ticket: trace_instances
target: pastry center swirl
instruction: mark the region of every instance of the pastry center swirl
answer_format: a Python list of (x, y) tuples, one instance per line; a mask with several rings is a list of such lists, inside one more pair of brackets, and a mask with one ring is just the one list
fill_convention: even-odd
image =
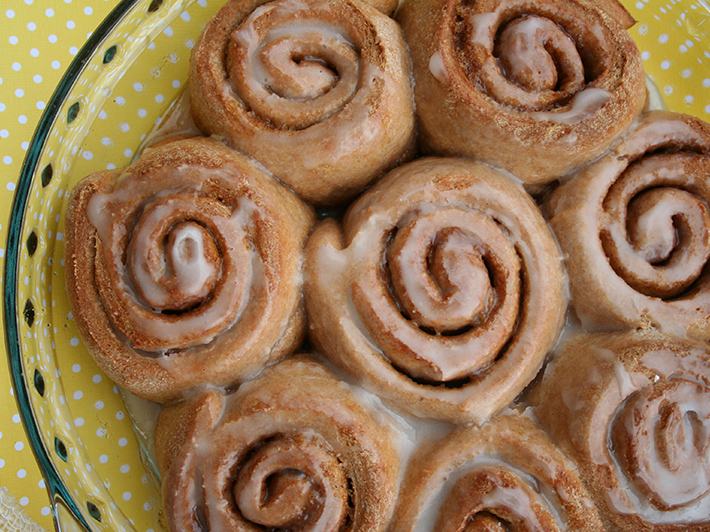
[(420, 210), (416, 208), (404, 216), (384, 243), (381, 256), (384, 271), (380, 279), (370, 279), (372, 289), (355, 284), (354, 302), (370, 332), (396, 367), (410, 376), (431, 383), (440, 383), (468, 377), (487, 368), (504, 349), (516, 331), (522, 294), (520, 273), (521, 261), (508, 233), (500, 224), (483, 212), (461, 207), (451, 206)]
[(698, 383), (679, 378), (670, 378), (641, 389), (628, 398), (619, 410), (611, 428), (611, 435), (616, 455), (626, 475), (649, 501), (660, 510), (672, 510), (692, 503), (710, 492), (710, 389)]
[(336, 531), (340, 529), (348, 509), (347, 479), (337, 458), (326, 449), (315, 443), (301, 438), (279, 437), (266, 442), (257, 448), (239, 468), (232, 492), (236, 506), (245, 519), (261, 526), (282, 529)]
[(554, 9), (543, 6), (533, 7), (523, 2), (511, 2), (507, 9), (500, 8), (494, 12), (478, 12), (471, 8), (461, 7), (457, 17), (461, 22), (454, 23), (454, 39), (458, 60), (473, 88), (481, 91), (495, 102), (522, 111), (550, 111), (573, 104), (575, 96), (596, 85), (608, 69), (613, 45), (601, 24), (593, 17), (584, 29), (577, 23), (582, 15), (574, 10), (583, 8), (577, 5), (555, 5)]
[(361, 60), (359, 51), (346, 30), (336, 22), (329, 6), (323, 2), (308, 6), (288, 0), (277, 0), (257, 9), (232, 32), (227, 47), (225, 68), (232, 88), (256, 118), (283, 129), (302, 130), (322, 121), (342, 109), (356, 94), (360, 80)]
[(600, 236), (602, 245), (612, 267), (621, 278), (637, 291), (651, 297), (667, 299), (681, 296), (688, 291), (701, 276), (710, 256), (710, 210), (708, 188), (698, 184), (698, 179), (710, 166), (697, 155), (680, 153), (649, 156), (630, 166), (612, 186), (604, 200), (605, 219)]

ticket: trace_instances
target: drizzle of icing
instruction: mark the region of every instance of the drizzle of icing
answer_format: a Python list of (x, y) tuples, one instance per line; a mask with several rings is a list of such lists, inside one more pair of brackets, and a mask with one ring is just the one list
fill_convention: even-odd
[(567, 125), (574, 125), (591, 118), (610, 98), (611, 94), (607, 91), (599, 88), (589, 87), (575, 94), (570, 103), (565, 107), (566, 111), (540, 111), (529, 114), (537, 120), (545, 120)]

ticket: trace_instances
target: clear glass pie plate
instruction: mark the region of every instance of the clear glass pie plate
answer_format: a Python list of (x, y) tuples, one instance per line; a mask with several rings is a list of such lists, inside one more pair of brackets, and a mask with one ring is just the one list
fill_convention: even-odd
[[(191, 49), (204, 25), (225, 0), (123, 0), (92, 35), (62, 79), (44, 113), (30, 145), (17, 184), (6, 249), (5, 300), (6, 337), (16, 395), (31, 444), (46, 480), (59, 530), (162, 530), (159, 484), (142, 437), (135, 432), (122, 394), (94, 363), (83, 346), (69, 309), (64, 286), (63, 245), (65, 203), (68, 191), (83, 177), (98, 170), (125, 166), (135, 158), (147, 134), (157, 125), (186, 86)], [(648, 0), (624, 0), (624, 4), (639, 22), (630, 32), (641, 48), (646, 70), (669, 109), (710, 118), (710, 39), (705, 33), (710, 9), (703, 0), (670, 0), (668, 5)]]

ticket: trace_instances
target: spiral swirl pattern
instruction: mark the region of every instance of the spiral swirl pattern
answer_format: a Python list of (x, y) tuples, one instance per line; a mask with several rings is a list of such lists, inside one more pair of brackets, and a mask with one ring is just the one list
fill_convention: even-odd
[(560, 255), (553, 239), (531, 199), (511, 181), (486, 165), (452, 159), (422, 159), (391, 172), (348, 210), (342, 229), (328, 219), (316, 229), (307, 246), (307, 307), (311, 317), (311, 338), (334, 360), (377, 389), (378, 393), (410, 413), (449, 420), (483, 420), (510, 402), (532, 378), (560, 330), (566, 301)]
[(679, 378), (674, 378), (643, 388), (627, 399), (614, 420), (611, 431), (617, 457), (629, 479), (633, 479), (641, 493), (659, 510), (670, 510), (690, 504), (710, 493), (710, 461), (707, 456), (710, 449), (710, 389), (707, 385)]
[[(208, 382), (231, 383), (258, 369), (267, 361), (283, 355), (280, 347), (273, 356), (270, 352), (279, 341), (287, 348), (302, 336), (303, 311), (300, 307), (300, 251), (314, 218), (310, 209), (248, 161), (217, 142), (205, 138), (172, 142), (146, 153), (128, 169), (90, 175), (73, 191), (67, 233), (67, 283), (73, 310), (88, 345), (98, 362), (123, 385), (158, 401), (177, 396), (188, 387)], [(278, 219), (288, 227), (276, 228)]]
[(571, 461), (567, 459), (531, 419), (517, 413), (507, 412), (480, 427), (459, 429), (443, 439), (426, 445), (418, 450), (407, 469), (402, 489), (408, 495), (399, 500), (390, 530), (398, 532), (422, 532), (427, 531), (454, 532), (526, 532), (575, 530), (581, 532), (604, 531), (598, 514)]
[[(641, 111), (645, 100), (644, 76), (639, 53), (632, 40), (615, 18), (623, 8), (613, 7), (613, 16), (605, 11), (610, 5), (573, 0), (529, 2), (521, 0), (488, 0), (473, 2), (460, 2), (456, 0), (428, 0), (406, 4), (397, 14), (412, 52), (415, 80), (415, 95), (424, 148), (432, 153), (473, 157), (507, 169), (529, 184), (545, 184), (600, 155), (625, 131)], [(477, 135), (467, 134), (474, 127)]]
[(710, 250), (710, 189), (705, 178), (710, 170), (710, 131), (706, 124), (689, 117), (654, 111), (645, 116), (627, 137), (612, 153), (582, 171), (554, 193), (545, 207), (551, 218), (551, 224), (563, 249), (570, 256), (568, 268), (575, 308), (586, 328), (616, 328), (652, 324), (674, 334), (689, 334), (705, 339), (710, 338), (710, 279), (706, 273)]
[[(284, 529), (296, 531), (384, 531), (393, 508), (399, 464), (387, 425), (378, 426), (367, 411), (355, 401), (354, 395), (320, 364), (302, 357), (294, 357), (274, 366), (231, 396), (211, 392), (165, 410), (161, 415), (156, 435), (160, 449), (177, 449), (177, 453), (165, 453), (159, 457), (164, 487), (165, 505), (171, 530), (265, 530)], [(176, 484), (184, 487), (178, 492), (170, 488)]]
[(250, 2), (229, 1), (206, 28), (195, 48), (191, 65), (191, 99), (192, 113), (198, 127), (208, 133), (224, 136), (229, 143), (260, 161), (280, 179), (310, 202), (333, 204), (349, 199), (370, 181), (401, 160), (413, 154), (414, 118), (408, 54), (399, 29), (391, 19), (365, 3), (342, 0), (276, 0), (268, 2), (255, 0)]
[(692, 532), (706, 529), (710, 498), (710, 354), (705, 344), (657, 333), (636, 332), (574, 336), (564, 344), (542, 381), (531, 395), (537, 417), (557, 442), (580, 467), (580, 474), (601, 511), (606, 527), (615, 530), (683, 531)]

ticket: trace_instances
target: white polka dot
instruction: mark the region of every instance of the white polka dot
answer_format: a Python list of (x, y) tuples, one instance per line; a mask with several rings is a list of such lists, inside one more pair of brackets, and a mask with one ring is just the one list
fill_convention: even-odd
[(48, 17), (53, 17), (55, 13), (53, 9), (49, 8), (45, 11), (45, 15)]
[(39, 56), (40, 54), (39, 50), (36, 48), (32, 48), (30, 51), (30, 55), (35, 58)]
[(7, 165), (8, 165), (12, 164), (12, 160), (11, 156), (7, 155), (3, 157), (3, 162)]
[(43, 79), (41, 75), (37, 74), (33, 76), (33, 81), (36, 83), (41, 83)]
[(6, 12), (6, 17), (11, 19), (15, 17), (15, 13), (12, 9), (8, 9)]
[(95, 409), (100, 410), (102, 410), (104, 407), (105, 406), (103, 402), (101, 401), (96, 401), (94, 405)]
[(74, 392), (73, 397), (75, 400), (79, 400), (82, 399), (83, 395), (83, 392), (79, 390), (79, 391)]
[(12, 68), (14, 71), (18, 71), (21, 70), (21, 64), (17, 62), (13, 62), (12, 64)]
[(15, 443), (14, 447), (16, 451), (22, 451), (24, 447), (24, 446), (23, 442), (19, 441)]
[(85, 420), (83, 418), (79, 417), (77, 417), (76, 419), (75, 417), (74, 423), (76, 427), (81, 427), (85, 424)]
[(132, 497), (132, 496), (131, 492), (125, 492), (122, 494), (122, 498), (126, 501), (129, 501)]
[(51, 62), (51, 67), (56, 70), (60, 68), (61, 65), (59, 61), (55, 60)]
[(133, 85), (134, 90), (138, 92), (140, 92), (144, 90), (144, 88), (143, 84), (139, 82), (135, 82)]
[(191, 20), (190, 14), (186, 11), (183, 11), (185, 12), (181, 13), (180, 17), (183, 21), (188, 22)]
[(19, 469), (17, 473), (17, 477), (21, 479), (25, 478), (27, 473), (26, 474), (26, 470), (22, 469)]
[(29, 498), (25, 496), (24, 496), (19, 499), (19, 504), (22, 506), (27, 506), (29, 503)]
[(30, 31), (35, 31), (37, 27), (37, 25), (33, 22), (29, 22), (27, 25), (27, 29)]
[(4, 112), (6, 109), (6, 107), (4, 103), (0, 103), (0, 112)]
[(126, 149), (124, 152), (124, 156), (128, 158), (132, 157), (133, 153), (134, 152), (130, 149)]
[(147, 111), (144, 109), (139, 109), (137, 112), (138, 116), (142, 118), (145, 118), (147, 115)]
[(124, 447), (127, 445), (128, 441), (127, 439), (122, 437), (118, 440), (118, 444), (120, 447)]
[(7, 183), (6, 186), (7, 190), (12, 191), (16, 190), (15, 189), (15, 183)]
[(83, 150), (82, 155), (85, 160), (92, 160), (93, 158), (93, 153), (89, 151), (84, 151)]
[(668, 42), (669, 40), (669, 36), (666, 34), (661, 34), (658, 38), (658, 42), (664, 44)]
[(179, 88), (181, 85), (181, 81), (176, 79), (177, 80), (173, 80), (172, 85), (173, 88)]
[(145, 502), (143, 506), (144, 511), (148, 511), (152, 510), (152, 506), (151, 503), (147, 502)]
[[(78, 337), (72, 337), (70, 340), (70, 345), (74, 347), (78, 346), (79, 345), (79, 341)], [(74, 367), (78, 367), (79, 368), (74, 371), (78, 371), (80, 370), (80, 366), (77, 364), (76, 363)]]
[(78, 48), (75, 46), (73, 46), (69, 48), (69, 53), (72, 55), (76, 55), (78, 52)]
[(130, 130), (130, 126), (128, 123), (122, 122), (119, 127), (121, 131), (126, 132), (127, 132)]
[(694, 97), (691, 95), (686, 95), (684, 98), (684, 102), (687, 104), (692, 104), (694, 101)]
[(27, 123), (27, 117), (24, 115), (19, 115), (18, 117), (18, 121), (20, 124), (24, 124)]
[(66, 27), (71, 30), (72, 28), (73, 30), (76, 26), (75, 22), (71, 20), (70, 20), (66, 22)]
[(108, 433), (106, 429), (102, 427), (103, 428), (99, 428), (96, 432), (97, 437), (101, 438), (106, 437), (107, 433)]
[(57, 42), (58, 40), (57, 36), (53, 34), (50, 34), (48, 37), (48, 41), (53, 44)]
[(16, 88), (15, 95), (16, 97), (20, 98), (24, 96), (24, 90), (20, 88), (18, 88), (17, 90)]
[(661, 62), (661, 69), (666, 70), (668, 70), (671, 66), (671, 61), (669, 60), (663, 60), (665, 61)]
[(2, 469), (5, 465), (5, 461), (2, 459), (0, 459), (0, 469)]
[[(81, 370), (81, 368), (80, 364), (76, 363), (72, 366), (72, 371), (75, 373), (79, 373)], [(79, 343), (75, 344), (78, 345), (78, 344)]]
[(169, 37), (173, 35), (173, 29), (169, 26), (164, 29), (163, 33)]
[(100, 140), (103, 145), (108, 147), (112, 145), (113, 143), (112, 139), (108, 137), (104, 137)]
[(16, 36), (10, 36), (8, 40), (11, 45), (15, 45), (18, 44), (19, 40)]
[(18, 414), (14, 414), (12, 417), (13, 424), (14, 423), (20, 423), (21, 419), (20, 415)]
[(705, 107), (705, 113), (710, 114), (710, 104)]
[(164, 100), (164, 96), (161, 94), (157, 94), (155, 97), (155, 101), (158, 103), (162, 103)]
[(84, 14), (88, 16), (92, 14), (93, 13), (93, 9), (89, 6), (88, 6), (84, 8)]
[(127, 464), (125, 464), (120, 467), (120, 472), (126, 474), (124, 473), (128, 473), (130, 470), (130, 466)]
[(102, 377), (100, 376), (101, 375), (95, 374), (92, 379), (93, 382), (95, 383), (99, 383), (102, 381)]
[(41, 508), (40, 512), (42, 516), (49, 516), (51, 511), (50, 508), (45, 506)]
[(9, 134), (8, 130), (4, 129), (3, 129), (1, 130), (0, 131), (0, 138), (8, 138)]
[(46, 105), (45, 102), (41, 101), (38, 101), (36, 104), (37, 109), (42, 110), (44, 109)]
[(99, 462), (103, 464), (107, 463), (108, 461), (108, 457), (106, 454), (102, 454), (99, 458)]

